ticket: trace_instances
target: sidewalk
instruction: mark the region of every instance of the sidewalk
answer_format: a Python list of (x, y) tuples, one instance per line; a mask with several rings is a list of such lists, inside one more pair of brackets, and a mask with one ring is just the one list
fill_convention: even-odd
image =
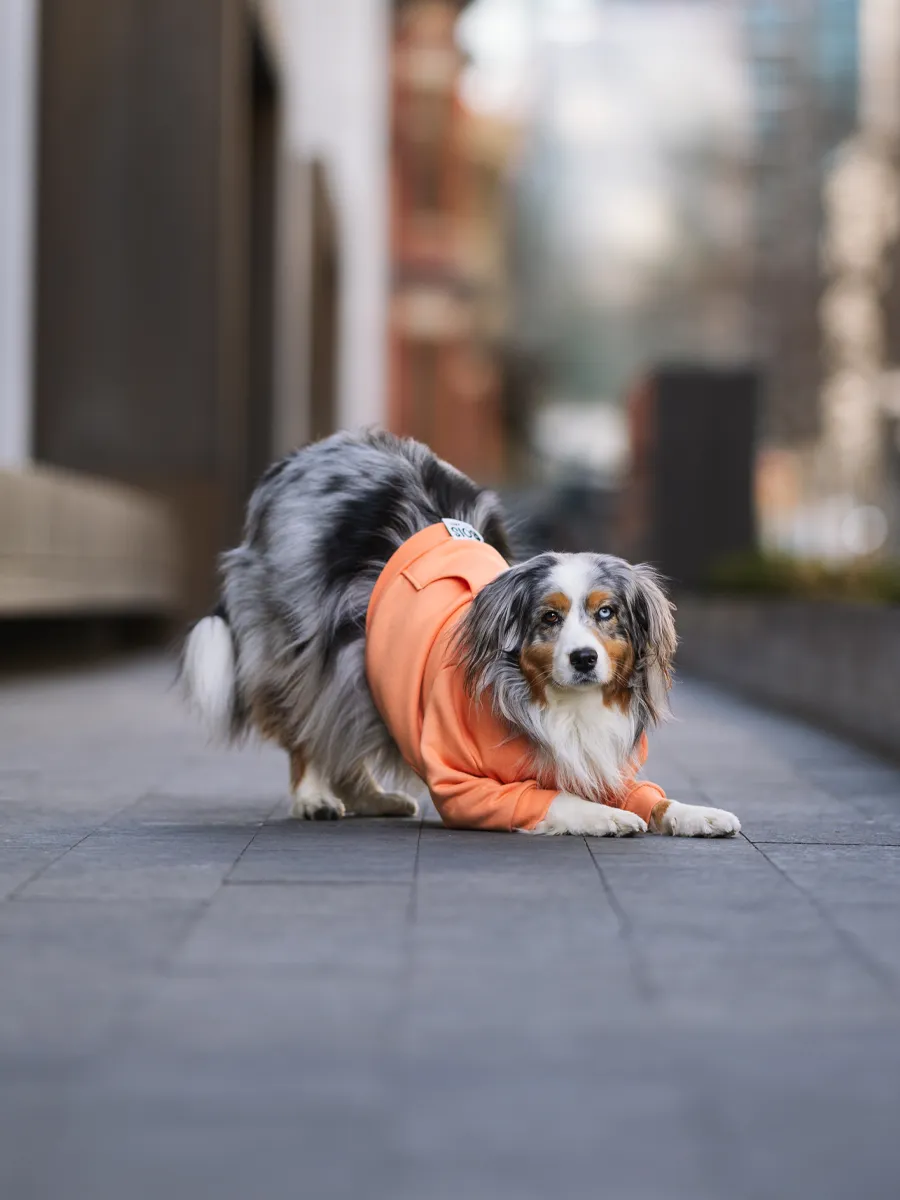
[(845, 744), (692, 683), (678, 686), (675, 722), (651, 740), (649, 774), (678, 798), (729, 807), (740, 815), (746, 836), (730, 841), (544, 839), (443, 830), (429, 811), (424, 822), (297, 823), (286, 820), (286, 763), (273, 750), (209, 751), (170, 689), (173, 667), (156, 659), (128, 665), (0, 684), (0, 1192), (4, 1200), (255, 1200), (284, 1195), (309, 1200), (763, 1200), (889, 1200), (900, 1191), (900, 772)]

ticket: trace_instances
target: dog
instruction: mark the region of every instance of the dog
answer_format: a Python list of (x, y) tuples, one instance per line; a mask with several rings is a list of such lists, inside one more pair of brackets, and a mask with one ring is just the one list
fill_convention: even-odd
[(741, 829), (732, 813), (670, 800), (659, 786), (635, 777), (646, 756), (647, 730), (666, 718), (676, 640), (672, 607), (653, 569), (608, 555), (546, 553), (515, 563), (500, 500), (417, 442), (381, 432), (337, 434), (292, 453), (268, 469), (248, 502), (243, 544), (223, 555), (221, 603), (194, 626), (185, 643), (180, 672), (187, 698), (213, 737), (237, 741), (252, 731), (279, 744), (289, 755), (293, 816), (318, 821), (356, 815), (413, 817), (418, 804), (401, 788), (415, 778), (426, 783), (444, 822), (454, 827), (517, 830), (529, 833), (619, 836), (650, 831), (681, 836), (729, 836)]

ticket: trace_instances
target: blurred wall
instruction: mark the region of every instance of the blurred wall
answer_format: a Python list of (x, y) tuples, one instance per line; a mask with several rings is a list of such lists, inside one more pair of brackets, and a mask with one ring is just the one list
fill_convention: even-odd
[[(295, 206), (305, 212), (303, 226), (282, 243), (280, 270), (294, 273), (299, 306), (285, 313), (280, 325), (283, 344), (279, 367), (308, 401), (312, 384), (307, 370), (297, 372), (298, 353), (308, 365), (316, 352), (310, 341), (321, 329), (315, 307), (315, 270), (322, 251), (323, 221), (333, 223), (332, 256), (339, 254), (340, 286), (336, 293), (336, 423), (352, 428), (385, 421), (385, 339), (387, 279), (387, 72), (389, 5), (378, 0), (267, 0), (259, 5), (279, 45), (282, 59), (286, 209)], [(282, 440), (286, 445), (325, 431), (307, 418), (321, 406), (314, 398), (298, 409), (307, 415), (303, 425), (284, 429)]]
[(0, 188), (0, 467), (17, 466), (26, 460), (30, 450), (31, 428), (31, 316), (32, 304), (34, 168), (34, 107), (35, 67), (38, 12), (36, 0), (5, 0), (0, 6), (0, 178), (3, 182)]
[(152, 0), (44, 0), (40, 34), (35, 425), (35, 454), (45, 462), (139, 485), (173, 502), (184, 530), (187, 605), (193, 612), (213, 596), (215, 553), (239, 534), (242, 506), (253, 479), (271, 458), (272, 340), (275, 166), (279, 89), (274, 56), (244, 0)]

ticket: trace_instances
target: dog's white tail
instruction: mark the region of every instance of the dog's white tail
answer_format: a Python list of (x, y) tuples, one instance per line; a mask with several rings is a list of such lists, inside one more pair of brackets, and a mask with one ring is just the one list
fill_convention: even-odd
[(182, 661), (181, 679), (189, 705), (199, 717), (211, 738), (218, 740), (227, 740), (231, 733), (236, 684), (234, 644), (229, 626), (223, 616), (206, 616), (197, 623), (187, 638)]

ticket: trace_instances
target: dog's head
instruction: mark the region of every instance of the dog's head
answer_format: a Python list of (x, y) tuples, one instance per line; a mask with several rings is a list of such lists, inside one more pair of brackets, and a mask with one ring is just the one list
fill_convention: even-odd
[(546, 705), (552, 694), (602, 691), (606, 703), (633, 711), (641, 727), (665, 718), (676, 642), (672, 605), (663, 592), (656, 572), (646, 564), (632, 565), (614, 556), (587, 554), (544, 554), (512, 567), (478, 593), (457, 634), (457, 647), (470, 694), (477, 697), (488, 687), (509, 686), (514, 680), (526, 686), (533, 704)]

